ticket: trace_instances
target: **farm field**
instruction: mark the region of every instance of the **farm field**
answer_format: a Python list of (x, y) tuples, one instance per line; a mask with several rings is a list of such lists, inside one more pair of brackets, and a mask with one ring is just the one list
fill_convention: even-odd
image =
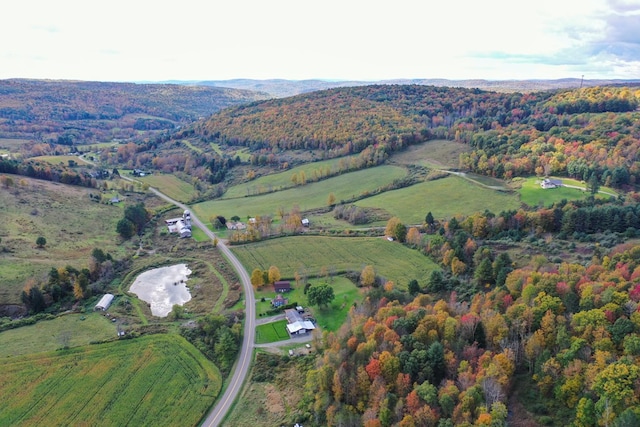
[(243, 245), (230, 247), (245, 267), (249, 273), (255, 268), (266, 270), (272, 265), (278, 266), (283, 278), (293, 278), (296, 271), (304, 268), (309, 276), (318, 276), (323, 267), (338, 273), (350, 271), (360, 272), (367, 265), (374, 265), (377, 275), (393, 281), (401, 289), (406, 289), (409, 281), (416, 279), (423, 287), (431, 272), (440, 268), (435, 263), (425, 256), (396, 242), (390, 242), (383, 238), (308, 236), (292, 236)]
[(242, 197), (248, 196), (285, 189), (294, 186), (291, 179), (294, 174), (298, 176), (303, 173), (309, 183), (325, 176), (335, 173), (339, 169), (339, 165), (349, 165), (349, 159), (354, 156), (341, 158), (308, 163), (289, 169), (285, 171), (262, 176), (248, 182), (230, 187), (223, 196), (222, 199)]
[(65, 155), (58, 156), (41, 156), (29, 158), (32, 160), (46, 162), (52, 164), (60, 164), (69, 165), (69, 161), (75, 162), (77, 164), (83, 166), (91, 165), (92, 164), (77, 156)]
[[(16, 186), (0, 190), (0, 239), (0, 245), (4, 250), (0, 257), (0, 302), (5, 304), (19, 303), (19, 295), (27, 278), (34, 277), (38, 278), (45, 274), (53, 267), (71, 265), (80, 268), (87, 267), (92, 249), (98, 247), (116, 257), (126, 250), (119, 243), (116, 231), (116, 224), (123, 214), (122, 207), (90, 202), (89, 194), (96, 190), (33, 179), (26, 177), (14, 177)], [(47, 244), (41, 249), (36, 247), (35, 242), (39, 236), (45, 237)]]
[[(412, 186), (386, 192), (355, 202), (355, 206), (384, 209), (392, 216), (398, 217), (405, 224), (422, 224), (427, 213), (431, 211), (435, 219), (449, 218), (459, 214), (467, 215), (488, 210), (497, 214), (505, 210), (518, 209), (521, 204), (516, 193), (511, 194), (488, 189), (456, 176), (449, 176), (441, 179), (419, 183)], [(387, 222), (380, 222), (368, 225), (384, 226)]]
[(158, 189), (173, 199), (183, 202), (187, 202), (193, 198), (196, 194), (196, 191), (192, 185), (184, 181), (173, 175), (167, 174), (156, 174), (152, 175), (148, 175), (143, 177), (136, 177), (136, 180)]
[(116, 337), (117, 331), (116, 326), (108, 319), (97, 313), (63, 315), (51, 320), (40, 321), (33, 325), (7, 330), (0, 333), (0, 358), (57, 350), (65, 346), (70, 347), (84, 346), (96, 341), (112, 339)]
[[(529, 206), (543, 206), (548, 207), (563, 200), (579, 200), (586, 199), (592, 194), (588, 191), (586, 191), (576, 188), (564, 187), (549, 189), (544, 189), (540, 187), (541, 178), (537, 177), (530, 177), (521, 181), (521, 187), (519, 191), (521, 200), (525, 204)], [(586, 188), (586, 184), (580, 181), (565, 178), (561, 178), (562, 182), (566, 185), (574, 186), (582, 188)], [(600, 191), (613, 194), (617, 194), (614, 190), (601, 186)], [(604, 193), (599, 193), (596, 197), (601, 198), (608, 198), (612, 196)]]
[(0, 359), (0, 370), (4, 373), (0, 379), (0, 425), (22, 426), (45, 425), (51, 426), (84, 425), (119, 426), (127, 425), (180, 426), (196, 426), (221, 389), (221, 379), (216, 367), (183, 338), (176, 335), (152, 335), (137, 339), (87, 346), (64, 351), (43, 353), (17, 358)]
[(289, 211), (297, 204), (302, 211), (326, 207), (329, 194), (333, 192), (338, 202), (342, 199), (349, 199), (375, 190), (405, 176), (407, 171), (403, 168), (396, 166), (380, 166), (373, 168), (353, 172), (316, 182), (277, 192), (251, 197), (207, 201), (193, 205), (192, 209), (201, 220), (206, 221), (214, 215), (221, 215), (227, 218), (236, 215), (241, 218), (269, 215), (275, 217), (279, 207)]

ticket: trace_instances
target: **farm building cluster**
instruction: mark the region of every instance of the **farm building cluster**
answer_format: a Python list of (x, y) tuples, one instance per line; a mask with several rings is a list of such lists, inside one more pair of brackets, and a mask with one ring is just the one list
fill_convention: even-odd
[(191, 237), (191, 216), (189, 210), (185, 210), (182, 217), (169, 219), (165, 220), (169, 233), (177, 233), (182, 238), (186, 238)]

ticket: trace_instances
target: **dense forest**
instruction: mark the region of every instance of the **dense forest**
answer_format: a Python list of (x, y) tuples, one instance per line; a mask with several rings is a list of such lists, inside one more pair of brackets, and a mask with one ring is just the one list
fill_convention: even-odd
[[(315, 368), (308, 372), (302, 410), (313, 425), (374, 426), (505, 426), (515, 403), (514, 394), (527, 394), (529, 403), (541, 422), (551, 425), (595, 426), (631, 426), (640, 423), (639, 366), (640, 358), (640, 247), (624, 243), (612, 233), (612, 249), (595, 250), (593, 258), (586, 263), (536, 256), (522, 268), (514, 268), (507, 251), (496, 251), (490, 242), (506, 230), (523, 230), (510, 235), (529, 236), (534, 246), (544, 234), (541, 223), (553, 224), (556, 208), (561, 211), (559, 228), (571, 228), (575, 208), (583, 215), (612, 214), (610, 205), (593, 201), (579, 207), (564, 204), (537, 212), (494, 215), (480, 214), (443, 223), (422, 249), (445, 268), (433, 273), (425, 289), (409, 285), (410, 294), (399, 290), (393, 282), (376, 281), (364, 302), (352, 308), (347, 322), (338, 333), (325, 334), (323, 353)], [(596, 229), (611, 232), (611, 222), (604, 221), (589, 233), (573, 232), (593, 240)], [(624, 207), (631, 216), (637, 217), (639, 204)], [(637, 223), (631, 235), (637, 235)]]

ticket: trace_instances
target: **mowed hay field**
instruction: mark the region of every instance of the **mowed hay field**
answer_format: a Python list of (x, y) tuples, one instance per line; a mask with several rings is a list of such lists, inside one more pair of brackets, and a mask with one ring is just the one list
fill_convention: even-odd
[[(244, 220), (247, 216), (252, 217), (266, 215), (270, 215), (275, 218), (279, 208), (289, 211), (296, 205), (303, 211), (327, 206), (328, 197), (330, 193), (334, 194), (337, 202), (371, 192), (407, 175), (406, 169), (398, 166), (380, 166), (378, 167), (347, 173), (335, 177), (285, 190), (251, 197), (244, 197), (233, 199), (225, 199), (209, 201), (193, 205), (192, 209), (201, 220), (206, 221), (213, 216), (220, 215), (229, 218), (235, 215)], [(247, 186), (243, 184), (243, 188)]]
[(184, 181), (173, 175), (164, 174), (160, 175), (148, 175), (144, 177), (136, 177), (135, 179), (152, 187), (156, 188), (168, 196), (180, 202), (189, 202), (196, 194), (196, 190), (192, 185)]
[[(51, 268), (71, 265), (79, 269), (88, 266), (91, 252), (94, 248), (100, 248), (117, 258), (124, 249), (118, 243), (116, 225), (123, 215), (122, 207), (102, 204), (90, 201), (89, 193), (99, 194), (99, 190), (55, 183), (18, 176), (8, 175), (15, 184), (8, 188), (0, 188), (0, 267), (0, 304), (19, 303), (19, 295), (27, 278), (44, 276)], [(44, 248), (37, 248), (35, 241), (40, 236), (44, 237), (47, 242)]]
[(293, 236), (264, 241), (240, 246), (231, 246), (231, 250), (236, 254), (249, 273), (256, 268), (267, 270), (273, 265), (278, 267), (283, 278), (293, 278), (296, 271), (305, 268), (309, 276), (319, 275), (323, 267), (338, 272), (355, 271), (360, 272), (367, 265), (373, 265), (377, 275), (393, 281), (401, 289), (406, 289), (409, 281), (416, 279), (421, 286), (425, 286), (432, 271), (440, 269), (435, 263), (418, 251), (408, 248), (397, 242), (390, 242), (383, 238), (371, 237)]
[(42, 353), (25, 357), (0, 359), (0, 426), (32, 426), (36, 425), (57, 426), (81, 425), (120, 426), (196, 426), (221, 390), (221, 377), (216, 367), (182, 337), (175, 335), (153, 335), (136, 339), (82, 347), (66, 351)]
[[(435, 219), (449, 218), (459, 214), (467, 215), (488, 210), (496, 214), (502, 211), (512, 210), (521, 207), (517, 193), (507, 193), (494, 190), (481, 186), (457, 176), (452, 175), (441, 179), (419, 183), (413, 186), (385, 192), (375, 196), (357, 201), (355, 206), (383, 209), (393, 216), (397, 217), (405, 224), (411, 225), (422, 224), (427, 213), (431, 212)], [(381, 222), (368, 225), (385, 225), (386, 222)]]

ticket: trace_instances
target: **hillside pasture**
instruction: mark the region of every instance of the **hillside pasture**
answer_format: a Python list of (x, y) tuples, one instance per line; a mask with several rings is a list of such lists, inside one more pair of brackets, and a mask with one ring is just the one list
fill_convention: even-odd
[(58, 156), (40, 156), (29, 158), (32, 160), (49, 163), (54, 165), (58, 164), (62, 164), (68, 166), (70, 161), (75, 162), (76, 165), (83, 166), (88, 166), (92, 164), (77, 156), (67, 155), (60, 155)]
[[(452, 175), (441, 179), (419, 183), (412, 186), (382, 193), (356, 202), (356, 206), (386, 210), (392, 216), (398, 217), (404, 224), (413, 225), (422, 224), (427, 213), (431, 211), (435, 219), (449, 218), (459, 214), (467, 215), (488, 210), (497, 214), (505, 210), (518, 209), (520, 205), (517, 194), (501, 192), (484, 187), (457, 176)], [(371, 225), (386, 225), (382, 221)]]
[(402, 151), (392, 155), (389, 162), (392, 163), (408, 165), (418, 165), (431, 168), (440, 169), (450, 169), (459, 167), (459, 158), (460, 154), (471, 151), (470, 147), (465, 144), (447, 140), (431, 140), (418, 144), (409, 146)]
[(127, 425), (179, 426), (196, 426), (221, 390), (221, 378), (218, 369), (186, 340), (176, 335), (152, 335), (135, 339), (88, 346), (67, 350), (0, 359), (0, 371), (4, 372), (0, 379), (0, 425), (22, 426), (45, 425), (51, 426), (78, 425), (120, 426)]
[(296, 205), (303, 211), (327, 207), (328, 194), (333, 193), (338, 202), (342, 199), (348, 199), (372, 192), (381, 187), (385, 186), (406, 175), (406, 169), (396, 166), (380, 166), (373, 168), (357, 171), (281, 191), (256, 196), (231, 199), (212, 200), (193, 205), (192, 209), (199, 218), (205, 221), (215, 215), (221, 215), (227, 218), (236, 215), (243, 219), (250, 217), (269, 215), (275, 218), (276, 214), (281, 207), (288, 212)]
[(152, 175), (147, 175), (143, 177), (136, 177), (137, 180), (150, 186), (156, 188), (163, 193), (172, 198), (181, 202), (189, 202), (196, 194), (196, 190), (192, 185), (171, 174), (154, 174)]
[[(563, 183), (563, 187), (555, 188), (543, 189), (540, 185), (542, 178), (538, 177), (530, 177), (525, 179), (521, 179), (516, 182), (520, 185), (519, 192), (522, 203), (532, 207), (548, 207), (563, 200), (571, 201), (572, 200), (583, 200), (591, 197), (591, 192), (587, 190), (587, 185), (582, 181), (565, 178), (559, 178)], [(617, 193), (613, 190), (602, 186), (599, 193), (595, 197), (602, 198), (616, 197)]]
[(292, 168), (285, 171), (264, 175), (250, 181), (230, 187), (225, 193), (222, 198), (224, 199), (251, 196), (293, 187), (292, 177), (295, 175), (298, 177), (304, 175), (308, 182), (317, 181), (330, 175), (334, 175), (340, 170), (344, 170), (350, 163), (350, 159), (356, 156), (347, 157), (307, 163)]
[[(116, 230), (116, 225), (123, 215), (122, 207), (91, 202), (89, 195), (97, 190), (22, 177), (12, 177), (17, 185), (0, 191), (0, 239), (0, 250), (4, 251), (0, 256), (0, 304), (19, 303), (19, 295), (27, 278), (35, 277), (39, 278), (47, 273), (51, 268), (71, 265), (78, 269), (87, 267), (93, 248), (99, 248), (117, 258), (126, 250), (119, 242)], [(35, 243), (39, 236), (45, 237), (47, 243), (44, 248), (38, 248)]]
[(51, 351), (65, 347), (75, 347), (87, 345), (93, 342), (112, 339), (117, 335), (116, 325), (100, 313), (96, 312), (85, 314), (70, 314), (57, 317), (51, 320), (40, 321), (32, 325), (7, 330), (0, 333), (0, 359), (14, 356)]
[(406, 289), (409, 281), (415, 279), (424, 287), (431, 272), (440, 268), (433, 261), (419, 252), (408, 248), (396, 242), (390, 242), (383, 238), (310, 236), (295, 236), (275, 239), (239, 246), (231, 246), (231, 249), (249, 272), (256, 268), (267, 270), (273, 265), (278, 267), (283, 278), (294, 278), (295, 272), (304, 269), (309, 277), (320, 275), (323, 267), (341, 274), (350, 271), (361, 272), (365, 265), (371, 265), (375, 267), (377, 275), (393, 281), (401, 289)]

